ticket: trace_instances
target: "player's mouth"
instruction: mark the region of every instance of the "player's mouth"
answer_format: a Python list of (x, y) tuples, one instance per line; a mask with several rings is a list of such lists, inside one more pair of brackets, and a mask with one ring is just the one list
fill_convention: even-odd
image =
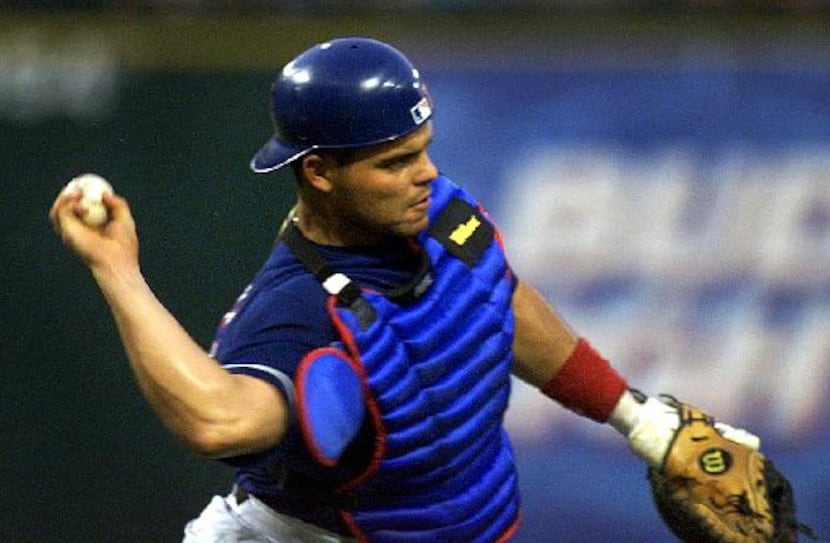
[(430, 195), (428, 192), (424, 197), (414, 203), (411, 207), (417, 210), (424, 210), (428, 209), (431, 201)]

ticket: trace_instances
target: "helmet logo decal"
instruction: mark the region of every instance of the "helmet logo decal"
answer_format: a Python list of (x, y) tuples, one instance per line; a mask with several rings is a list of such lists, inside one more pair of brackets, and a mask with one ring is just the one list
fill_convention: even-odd
[(423, 97), (415, 106), (409, 110), (416, 125), (420, 125), (428, 119), (432, 112), (431, 105), (427, 97)]

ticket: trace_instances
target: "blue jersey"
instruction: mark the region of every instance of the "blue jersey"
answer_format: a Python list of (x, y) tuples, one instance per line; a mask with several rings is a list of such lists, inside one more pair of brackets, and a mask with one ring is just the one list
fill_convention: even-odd
[[(211, 348), (211, 355), (231, 372), (249, 375), (268, 381), (281, 391), (290, 406), (294, 403), (294, 374), (303, 357), (309, 352), (339, 339), (326, 308), (327, 294), (313, 276), (282, 241), (278, 241), (265, 264), (222, 320)], [(296, 497), (300, 491), (295, 488), (286, 489), (286, 478), (291, 477), (290, 486), (302, 488), (306, 495), (322, 495), (365, 468), (372, 450), (372, 429), (368, 424), (344, 456), (337, 468), (327, 469), (316, 463), (305, 447), (298, 426), (293, 424), (282, 442), (273, 449), (259, 454), (229, 459), (227, 463), (237, 467), (237, 484), (250, 493), (259, 496), (286, 496), (278, 510), (337, 532), (346, 532), (335, 509), (319, 500), (314, 505)], [(364, 286), (382, 291), (393, 290), (411, 281), (420, 265), (420, 255), (404, 240), (391, 240), (387, 243), (369, 247), (344, 247), (315, 246), (328, 263)]]

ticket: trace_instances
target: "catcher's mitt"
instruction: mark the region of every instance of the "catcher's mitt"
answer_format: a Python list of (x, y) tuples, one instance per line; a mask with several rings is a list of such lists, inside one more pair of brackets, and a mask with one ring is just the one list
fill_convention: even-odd
[(789, 482), (763, 454), (751, 448), (724, 438), (715, 426), (713, 419), (699, 409), (680, 403), (670, 397), (664, 397), (663, 401), (678, 408), (680, 423), (660, 468), (649, 469), (649, 482), (658, 511), (673, 533), (686, 543), (788, 543), (797, 541), (799, 532), (814, 538), (810, 530), (796, 521), (793, 494)]

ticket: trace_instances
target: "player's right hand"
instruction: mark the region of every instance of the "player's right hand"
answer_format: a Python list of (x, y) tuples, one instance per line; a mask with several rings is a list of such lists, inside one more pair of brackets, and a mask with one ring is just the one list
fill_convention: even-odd
[(82, 221), (79, 206), (80, 194), (62, 194), (57, 196), (49, 212), (49, 219), (54, 230), (68, 248), (77, 255), (94, 271), (101, 269), (117, 270), (138, 267), (139, 244), (134, 220), (128, 203), (122, 196), (105, 194), (102, 200), (109, 213), (109, 221), (100, 228), (88, 226)]

